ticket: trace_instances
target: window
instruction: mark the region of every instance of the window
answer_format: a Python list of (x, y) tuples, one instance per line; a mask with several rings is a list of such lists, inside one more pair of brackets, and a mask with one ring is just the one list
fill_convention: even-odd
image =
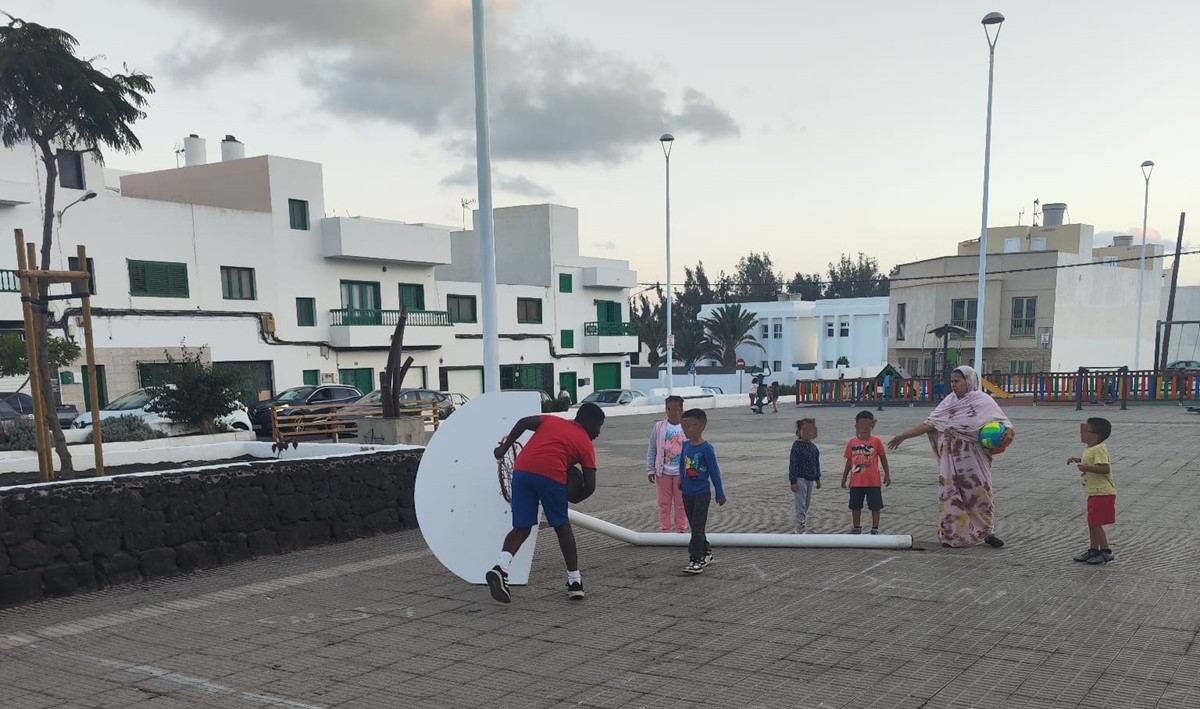
[(1017, 253), (1021, 252), (1022, 239), (1019, 237), (1010, 237), (1005, 239), (1004, 244), (1004, 253)]
[(59, 150), (56, 157), (59, 174), (59, 186), (63, 188), (83, 190), (85, 186), (82, 152), (69, 150)]
[(296, 299), (297, 325), (301, 327), (315, 327), (316, 313), (315, 298), (302, 297)]
[(423, 285), (417, 284), (409, 284), (401, 283), (399, 286), (399, 297), (402, 308), (406, 308), (410, 311), (425, 311), (425, 306), (424, 289)]
[(559, 293), (569, 293), (573, 292), (573, 281), (572, 274), (568, 273), (559, 273)]
[(769, 335), (769, 324), (761, 324), (761, 335), (760, 339), (768, 339)]
[(308, 370), (303, 370), (302, 375), (303, 384), (307, 386), (318, 386), (320, 383), (320, 370), (314, 369), (310, 369)]
[(517, 319), (518, 323), (542, 323), (543, 319), (542, 312), (542, 299), (518, 298), (517, 303)]
[(826, 369), (830, 369), (834, 368), (834, 362), (831, 360), (825, 360), (824, 363), (824, 367), (822, 367)]
[(1030, 374), (1034, 373), (1034, 360), (1010, 360), (1010, 374)]
[(1033, 237), (1031, 241), (1031, 251), (1043, 251), (1047, 250), (1047, 241), (1045, 237)]
[(778, 372), (782, 369), (780, 360), (775, 360), (773, 363), (773, 368), (772, 368), (774, 372)]
[(309, 205), (306, 200), (290, 199), (288, 201), (290, 228), (296, 230), (309, 230)]
[(835, 333), (834, 328), (834, 321), (830, 318), (826, 318), (825, 321), (826, 337), (830, 338), (834, 337)]
[(839, 323), (839, 337), (849, 337), (850, 333), (850, 324), (848, 319), (842, 319)]
[(783, 327), (782, 323), (777, 323), (772, 325), (772, 335), (773, 339), (782, 339), (783, 333)]
[(952, 300), (951, 317), (951, 324), (960, 327), (972, 332), (976, 329), (977, 311), (977, 299), (958, 299)]
[(1036, 331), (1036, 297), (1013, 297), (1012, 302), (1012, 316), (1010, 338), (1034, 338)]
[(897, 305), (896, 326), (896, 340), (901, 341), (905, 340), (906, 332), (906, 303), (900, 303)]
[(131, 296), (165, 297), (185, 298), (189, 297), (187, 267), (186, 263), (144, 261), (128, 260), (128, 266)]
[[(86, 260), (86, 265), (89, 276), (88, 292), (91, 296), (96, 294), (94, 259), (89, 256)], [(78, 257), (68, 257), (68, 270), (75, 271), (81, 270)], [(74, 294), (82, 294), (82, 289), (78, 282), (71, 282), (71, 292)]]
[(447, 295), (447, 309), (450, 314), (451, 321), (455, 323), (473, 323), (477, 321), (476, 299), (474, 296), (452, 295)]
[(241, 300), (256, 300), (255, 273), (253, 268), (221, 266), (222, 295), (224, 299)]
[(563, 349), (570, 349), (574, 348), (574, 330), (565, 329), (560, 331), (560, 347)]

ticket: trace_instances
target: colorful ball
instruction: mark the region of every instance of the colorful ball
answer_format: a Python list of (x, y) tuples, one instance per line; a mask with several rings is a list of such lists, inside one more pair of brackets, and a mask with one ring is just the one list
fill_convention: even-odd
[(994, 450), (1000, 448), (1003, 444), (1004, 438), (1008, 428), (1005, 424), (999, 421), (993, 421), (986, 424), (980, 429), (978, 438), (981, 446), (990, 450)]

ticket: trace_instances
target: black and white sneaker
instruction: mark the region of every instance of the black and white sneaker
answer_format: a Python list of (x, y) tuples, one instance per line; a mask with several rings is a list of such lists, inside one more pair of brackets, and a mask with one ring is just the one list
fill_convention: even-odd
[(502, 570), (500, 566), (496, 565), (486, 573), (485, 578), (487, 583), (492, 597), (495, 601), (503, 603), (510, 603), (511, 597), (508, 581), (508, 574)]
[(711, 563), (712, 563), (714, 559), (714, 555), (711, 549), (706, 550), (701, 560), (702, 566), (706, 566)]
[(1072, 557), (1075, 562), (1088, 562), (1091, 557), (1099, 554), (1099, 550), (1089, 548)]
[(1115, 556), (1110, 552), (1107, 553), (1102, 550), (1096, 550), (1086, 561), (1086, 563), (1094, 565), (1105, 564), (1113, 560)]
[(584, 589), (581, 581), (576, 581), (568, 584), (567, 589), (567, 595), (570, 600), (584, 600)]
[(685, 572), (693, 574), (699, 574), (703, 572), (704, 568), (704, 563), (699, 560), (692, 560), (684, 569)]

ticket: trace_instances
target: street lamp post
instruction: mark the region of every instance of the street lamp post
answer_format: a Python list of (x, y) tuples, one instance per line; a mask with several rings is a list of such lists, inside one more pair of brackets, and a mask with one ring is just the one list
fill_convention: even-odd
[(498, 319), (497, 306), (497, 286), (490, 153), (490, 127), (487, 85), (484, 10), (483, 0), (472, 0), (472, 7), (476, 130), (476, 144), (479, 222), (478, 227), (481, 261), (481, 290), (484, 379), (484, 392), (500, 392)]
[(1150, 177), (1154, 167), (1154, 162), (1147, 160), (1141, 164), (1145, 182), (1144, 207), (1139, 266), (1139, 282), (1137, 306), (1136, 328), (1134, 342), (1135, 351), (1134, 362), (1134, 371), (1140, 371), (1140, 340), (1142, 332), (1146, 250), (1148, 219), (1148, 202)]
[[(975, 368), (982, 370), (983, 364), (983, 345), (986, 326), (985, 310), (987, 241), (991, 144), (995, 46), (1005, 17), (999, 12), (990, 12), (981, 20), (989, 46), (989, 64), (986, 125), (981, 228), (979, 243), (979, 266), (974, 357)], [(989, 31), (990, 26), (995, 26), (997, 32), (993, 36)]]
[(96, 197), (97, 193), (94, 191), (90, 190), (69, 204), (61, 210), (57, 211), (55, 215), (61, 227), (63, 216), (66, 211), (77, 204), (87, 201)]
[(666, 289), (665, 293), (666, 301), (666, 382), (669, 396), (673, 394), (673, 358), (674, 340), (672, 322), (672, 305), (671, 244), (670, 197), (670, 164), (669, 160), (674, 138), (670, 133), (661, 135), (660, 140), (665, 157), (666, 169), (666, 194), (665, 211), (666, 233)]

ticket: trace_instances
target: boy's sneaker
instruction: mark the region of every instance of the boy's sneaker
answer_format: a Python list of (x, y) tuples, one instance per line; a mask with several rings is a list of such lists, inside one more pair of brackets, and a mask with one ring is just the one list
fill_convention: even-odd
[(856, 526), (851, 528), (850, 534), (854, 535), (858, 535), (862, 534), (862, 527), (858, 526)]
[(714, 558), (714, 554), (711, 550), (707, 550), (701, 560), (702, 566), (706, 566), (712, 562)]
[(1090, 548), (1073, 556), (1073, 560), (1077, 562), (1087, 562), (1095, 555), (1099, 554), (1099, 550)]
[(581, 581), (577, 581), (575, 582), (571, 582), (567, 587), (567, 595), (570, 600), (584, 600), (584, 590)]
[(1093, 564), (1103, 564), (1113, 560), (1115, 556), (1110, 552), (1105, 552), (1102, 550), (1097, 550), (1093, 556), (1088, 559), (1086, 563)]
[(870, 530), (870, 534), (872, 535), (876, 535), (880, 534), (879, 528), (873, 526)]
[(704, 564), (698, 560), (692, 560), (684, 569), (685, 572), (693, 574), (699, 574), (703, 572), (704, 568)]
[(511, 595), (509, 589), (508, 578), (508, 574), (502, 570), (500, 566), (496, 565), (486, 573), (485, 578), (490, 590), (492, 598), (498, 602), (507, 603), (511, 602)]

